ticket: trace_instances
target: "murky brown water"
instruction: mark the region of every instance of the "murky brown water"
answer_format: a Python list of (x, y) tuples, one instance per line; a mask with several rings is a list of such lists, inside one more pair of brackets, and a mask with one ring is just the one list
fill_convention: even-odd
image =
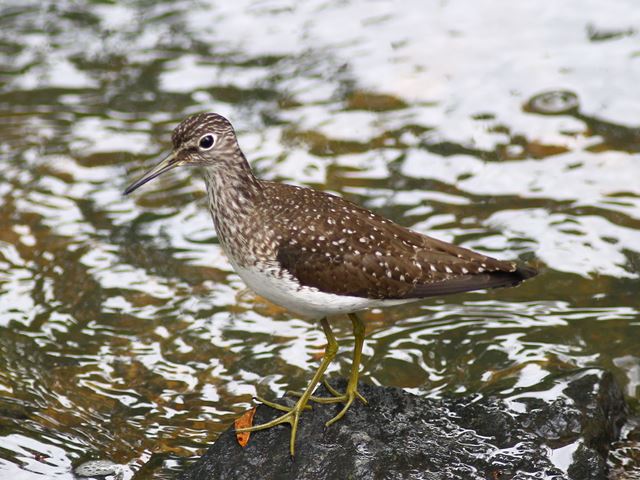
[[(203, 199), (203, 185), (196, 171), (177, 171), (130, 198), (121, 196), (122, 189), (168, 147), (170, 129), (187, 114), (211, 109), (229, 117), (236, 126), (242, 146), (259, 175), (334, 191), (418, 230), (505, 258), (536, 259), (544, 273), (517, 289), (454, 296), (366, 314), (369, 337), (365, 352), (363, 380), (432, 395), (455, 392), (500, 394), (514, 403), (524, 396), (553, 396), (557, 372), (592, 366), (613, 370), (636, 413), (640, 396), (640, 138), (640, 93), (640, 11), (633, 1), (541, 2), (439, 1), (179, 1), (3, 2), (0, 20), (0, 478), (72, 478), (71, 468), (85, 460), (101, 458), (128, 465), (124, 478), (171, 478), (259, 394), (270, 397), (304, 386), (324, 342), (317, 325), (300, 320), (248, 293), (219, 249)], [(640, 428), (630, 426), (611, 459), (619, 479), (640, 475)], [(576, 101), (563, 115), (531, 108), (530, 98), (555, 88), (569, 91), (544, 104), (553, 110), (556, 101)], [(333, 321), (345, 350), (330, 375), (345, 374), (352, 340), (347, 320)], [(560, 466), (567, 464), (567, 448), (556, 457)]]

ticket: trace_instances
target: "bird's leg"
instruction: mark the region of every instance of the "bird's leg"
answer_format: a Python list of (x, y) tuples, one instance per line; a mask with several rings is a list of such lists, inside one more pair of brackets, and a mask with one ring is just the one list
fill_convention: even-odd
[(327, 426), (331, 425), (343, 417), (353, 402), (356, 397), (367, 405), (366, 399), (357, 391), (360, 362), (365, 336), (365, 328), (363, 323), (359, 317), (354, 313), (350, 313), (349, 317), (352, 322), (355, 339), (353, 361), (349, 379), (345, 393), (341, 395), (326, 383), (325, 384), (330, 392), (337, 398), (345, 402), (343, 409), (333, 418), (327, 422)]
[[(338, 345), (334, 335), (326, 318), (322, 318), (321, 323), (328, 342), (325, 352), (319, 367), (305, 390), (300, 396), (294, 407), (286, 407), (279, 405), (276, 408), (287, 411), (284, 415), (278, 417), (266, 423), (246, 428), (236, 429), (237, 432), (251, 432), (265, 429), (288, 422), (291, 426), (290, 447), (291, 456), (294, 455), (296, 433), (300, 415), (304, 410), (309, 399), (315, 388), (323, 376), (326, 369), (337, 353)], [(274, 406), (270, 401), (267, 405)]]
[[(332, 397), (325, 397), (309, 396), (309, 400), (318, 403), (326, 404), (333, 403), (345, 403), (344, 407), (335, 417), (328, 421), (326, 425), (330, 425), (343, 417), (355, 399), (357, 398), (366, 405), (368, 403), (364, 397), (357, 390), (360, 363), (365, 336), (365, 328), (360, 318), (356, 314), (352, 313), (348, 315), (352, 322), (355, 339), (354, 352), (352, 366), (350, 375), (346, 390), (344, 394), (339, 393), (323, 379), (323, 384), (328, 391), (334, 396)], [(297, 396), (301, 396), (305, 393), (290, 392)]]

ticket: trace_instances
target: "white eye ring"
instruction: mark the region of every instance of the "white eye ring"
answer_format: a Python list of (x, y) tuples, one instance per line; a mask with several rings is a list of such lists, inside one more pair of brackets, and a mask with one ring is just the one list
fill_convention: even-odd
[(204, 151), (209, 150), (214, 146), (217, 140), (216, 136), (212, 133), (208, 133), (199, 138), (198, 145), (199, 149)]

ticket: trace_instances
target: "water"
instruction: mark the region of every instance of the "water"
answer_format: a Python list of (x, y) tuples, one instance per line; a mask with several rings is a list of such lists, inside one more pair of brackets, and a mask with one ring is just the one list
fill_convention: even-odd
[[(256, 393), (270, 398), (305, 385), (325, 343), (318, 326), (291, 315), (246, 291), (218, 246), (205, 205), (203, 184), (196, 171), (175, 171), (128, 198), (121, 195), (123, 188), (169, 147), (169, 131), (187, 114), (211, 109), (229, 117), (236, 127), (244, 151), (260, 176), (334, 191), (417, 230), (497, 256), (537, 262), (543, 274), (516, 289), (453, 296), (365, 314), (368, 335), (363, 364), (364, 381), (400, 387), (425, 395), (496, 393), (513, 402), (524, 394), (553, 399), (557, 373), (585, 367), (609, 368), (622, 385), (635, 416), (640, 398), (640, 181), (639, 10), (632, 1), (573, 1), (544, 5), (534, 1), (260, 1), (208, 2), (131, 0), (126, 2), (4, 2), (0, 14), (0, 380), (0, 477), (72, 479), (71, 469), (86, 460), (103, 459), (125, 465), (124, 478), (171, 478), (245, 410)], [(640, 432), (637, 419), (626, 427), (609, 463), (621, 479), (640, 475)], [(348, 320), (333, 321), (343, 349), (329, 375), (346, 374), (352, 342)], [(557, 446), (553, 457), (566, 468), (573, 444)], [(536, 94), (564, 90), (534, 103)]]

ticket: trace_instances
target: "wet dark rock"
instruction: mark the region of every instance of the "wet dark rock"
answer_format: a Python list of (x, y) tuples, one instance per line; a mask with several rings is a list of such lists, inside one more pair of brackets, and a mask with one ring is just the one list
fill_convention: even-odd
[[(589, 369), (558, 376), (554, 381), (559, 395), (550, 402), (525, 392), (509, 402), (481, 396), (437, 399), (415, 396), (400, 389), (360, 384), (361, 392), (369, 401), (369, 406), (355, 405), (341, 421), (327, 428), (323, 424), (339, 411), (339, 405), (314, 405), (312, 411), (304, 415), (298, 430), (295, 460), (289, 457), (289, 427), (281, 426), (252, 434), (248, 446), (243, 449), (237, 443), (233, 429), (227, 430), (191, 468), (183, 474), (182, 480), (259, 478), (264, 479), (439, 479), (511, 479), (594, 480), (607, 478), (606, 458), (611, 443), (616, 439), (626, 416), (626, 406), (620, 389), (611, 374), (597, 369)], [(253, 424), (265, 422), (279, 414), (268, 407), (259, 406)], [(344, 388), (344, 382), (338, 382), (338, 388)], [(319, 394), (327, 395), (322, 387)]]

